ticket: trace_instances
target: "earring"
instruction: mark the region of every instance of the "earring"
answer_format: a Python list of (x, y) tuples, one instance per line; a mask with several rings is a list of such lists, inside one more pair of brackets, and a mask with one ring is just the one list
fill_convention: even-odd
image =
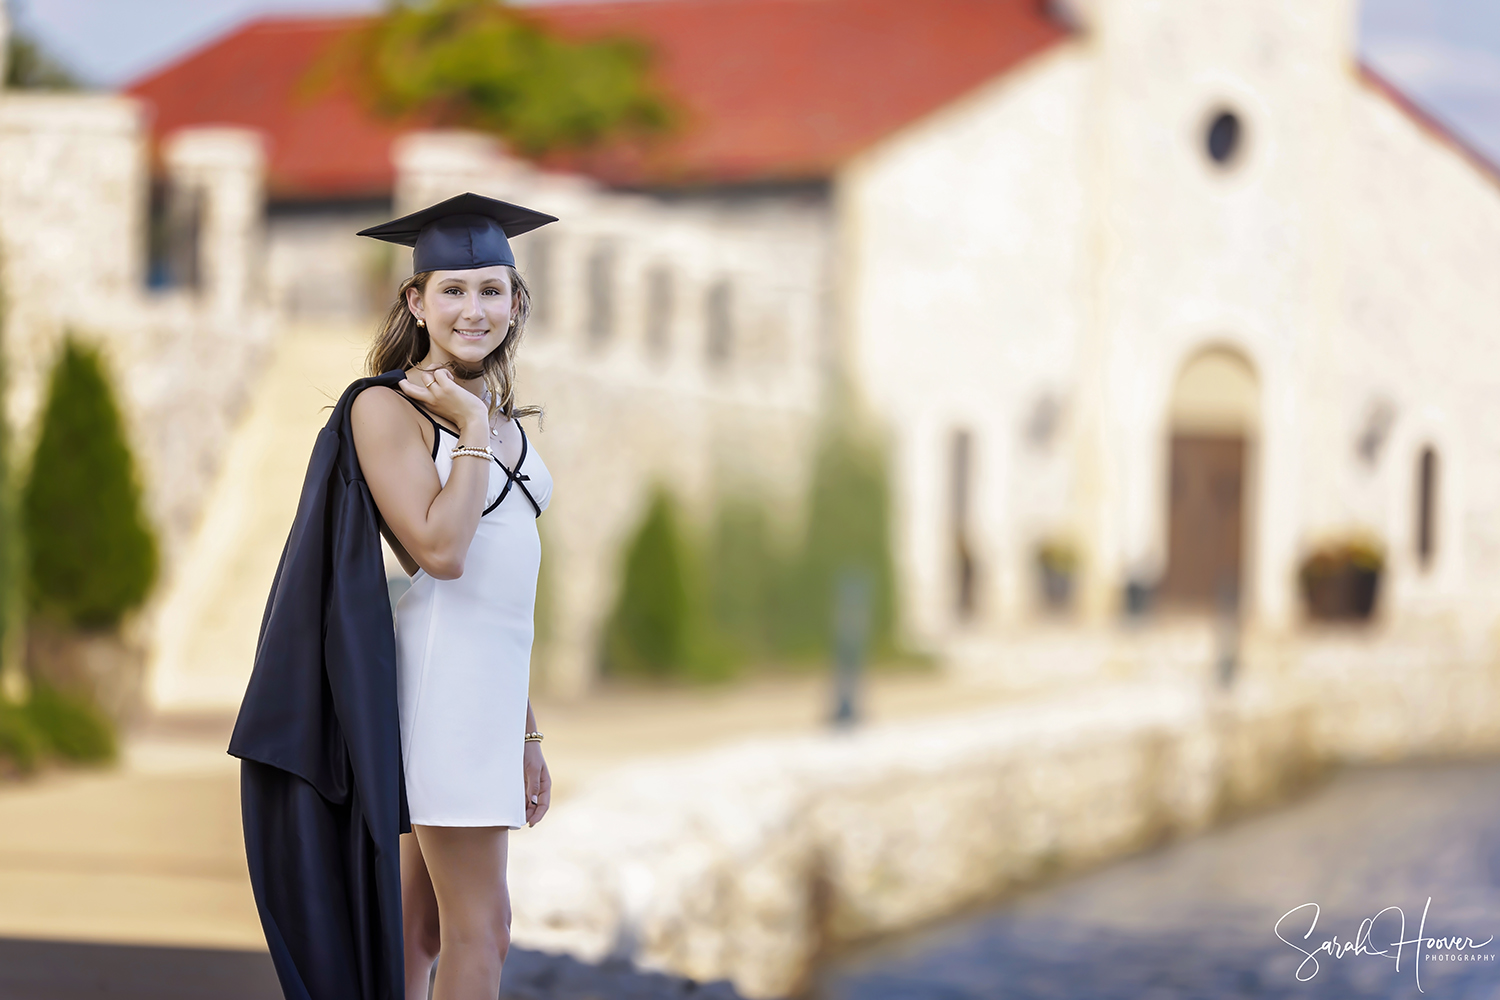
[(425, 328), (425, 320), (421, 318), (417, 318), (416, 323), (418, 327)]
[(510, 329), (514, 329), (516, 325), (516, 321), (514, 317), (510, 320), (509, 327)]

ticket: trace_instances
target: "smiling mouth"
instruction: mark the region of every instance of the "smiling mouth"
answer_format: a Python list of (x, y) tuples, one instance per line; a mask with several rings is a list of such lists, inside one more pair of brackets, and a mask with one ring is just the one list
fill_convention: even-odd
[(485, 330), (475, 331), (455, 329), (454, 332), (462, 336), (473, 338), (481, 338), (487, 335), (489, 331)]

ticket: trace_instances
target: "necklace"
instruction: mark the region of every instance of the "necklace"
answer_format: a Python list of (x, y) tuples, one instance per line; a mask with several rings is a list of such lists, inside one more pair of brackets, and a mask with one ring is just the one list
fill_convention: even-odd
[[(487, 409), (489, 406), (492, 398), (490, 390), (487, 387), (483, 392), (482, 397)], [(490, 428), (491, 436), (499, 437), (499, 428), (492, 425)]]

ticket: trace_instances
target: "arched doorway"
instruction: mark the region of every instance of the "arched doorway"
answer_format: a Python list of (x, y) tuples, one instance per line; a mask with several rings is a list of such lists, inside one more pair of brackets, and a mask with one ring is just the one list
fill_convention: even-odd
[(1168, 409), (1167, 560), (1159, 592), (1164, 608), (1236, 610), (1241, 604), (1248, 544), (1249, 483), (1259, 419), (1259, 382), (1253, 369), (1243, 356), (1230, 348), (1212, 347), (1193, 355), (1179, 372)]

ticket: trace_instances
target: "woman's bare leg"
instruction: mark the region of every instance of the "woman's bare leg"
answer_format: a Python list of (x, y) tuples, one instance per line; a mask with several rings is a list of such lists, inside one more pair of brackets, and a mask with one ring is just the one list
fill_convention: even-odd
[(401, 886), (406, 987), (405, 1000), (428, 1000), (428, 987), (432, 965), (438, 954), (440, 943), (439, 910), (434, 888), (415, 834), (402, 834), (400, 839)]
[(509, 947), (511, 912), (506, 879), (507, 827), (455, 827), (413, 826), (440, 910), (440, 960), (432, 1000), (468, 1000), (498, 996), (502, 966)]

